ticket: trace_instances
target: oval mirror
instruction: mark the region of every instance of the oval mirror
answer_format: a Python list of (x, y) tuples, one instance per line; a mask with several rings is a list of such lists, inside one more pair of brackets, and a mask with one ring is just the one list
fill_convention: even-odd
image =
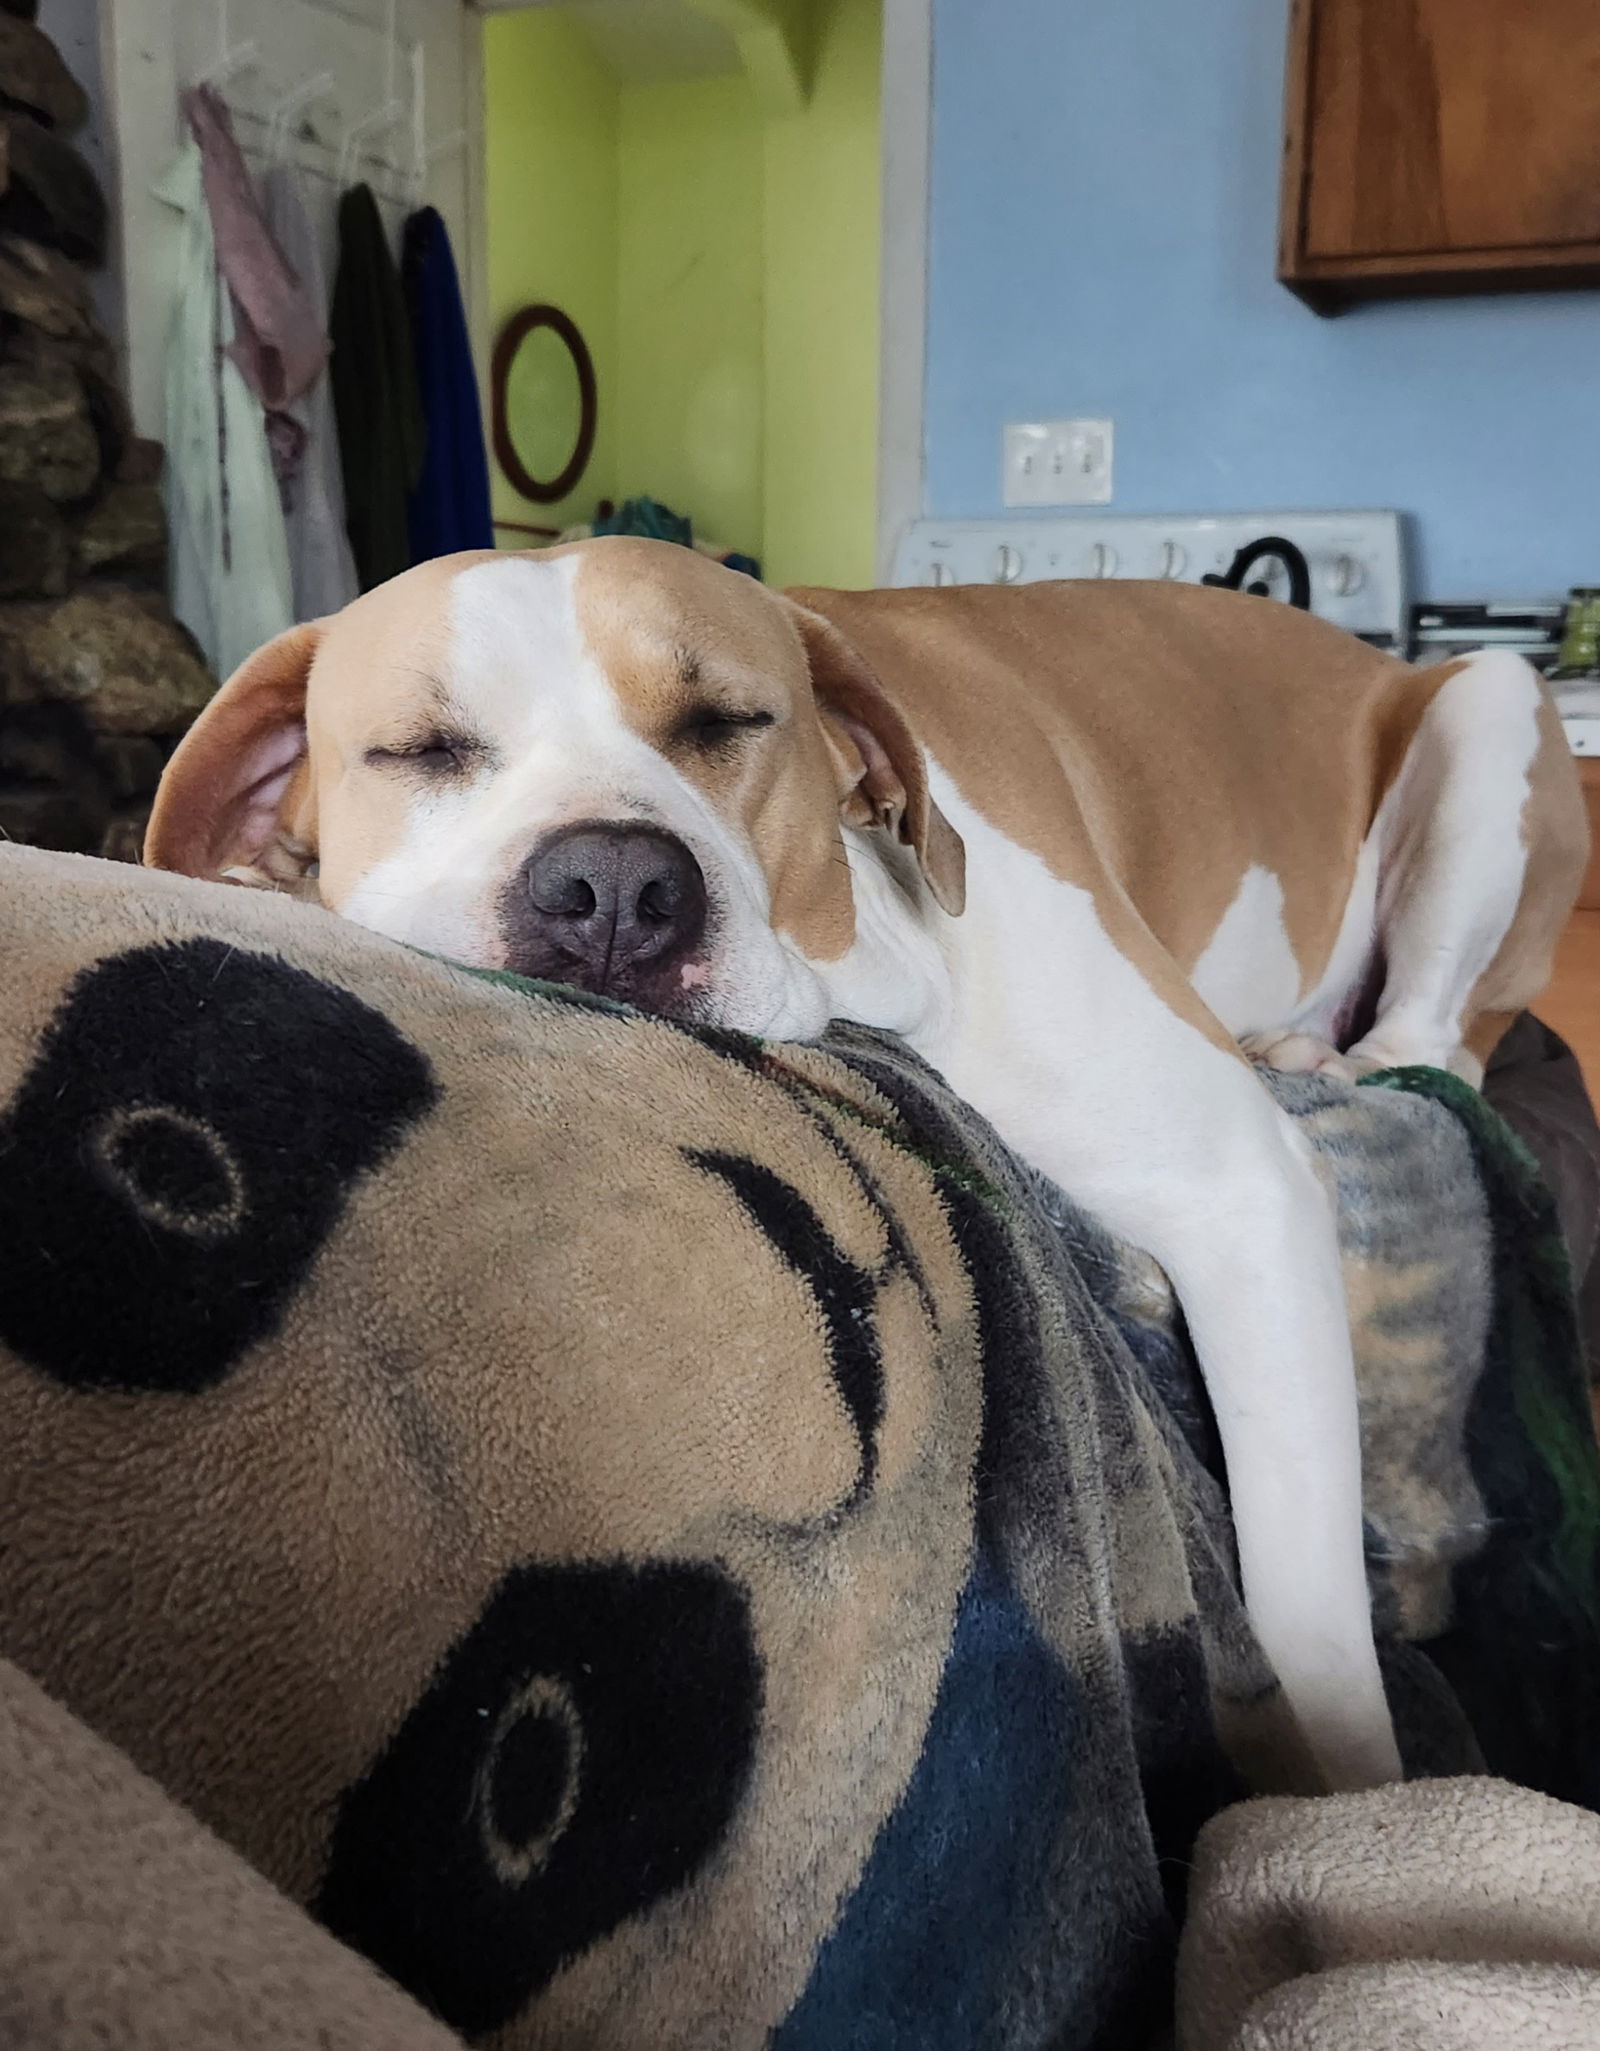
[(577, 325), (559, 308), (543, 305), (524, 308), (510, 319), (496, 343), (492, 367), (493, 439), (497, 461), (517, 492), (534, 503), (548, 504), (566, 497), (579, 482), (592, 454), (596, 430), (596, 382), (592, 359)]

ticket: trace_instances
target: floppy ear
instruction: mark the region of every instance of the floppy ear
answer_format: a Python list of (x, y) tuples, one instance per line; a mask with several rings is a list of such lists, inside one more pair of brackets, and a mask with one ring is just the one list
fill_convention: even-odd
[(965, 903), (965, 850), (963, 841), (929, 796), (924, 754), (906, 720), (860, 654), (828, 620), (791, 600), (792, 612), (807, 653), (823, 733), (839, 776), (841, 818), (849, 825), (881, 828), (912, 848), (935, 901), (951, 916), (960, 915)]
[(290, 628), (248, 659), (215, 695), (177, 748), (162, 777), (148, 825), (143, 858), (146, 865), (204, 878), (222, 878), (265, 888), (292, 889), (306, 878), (315, 859), (314, 821), (306, 756), (305, 705), (308, 675), (321, 632), (319, 623)]

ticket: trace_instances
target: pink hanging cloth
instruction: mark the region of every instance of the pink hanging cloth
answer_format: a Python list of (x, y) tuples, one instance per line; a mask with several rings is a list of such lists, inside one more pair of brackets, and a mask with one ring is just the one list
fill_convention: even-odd
[(203, 189), (212, 224), (219, 268), (234, 299), (236, 336), (229, 353), (266, 410), (275, 469), (281, 477), (294, 471), (305, 436), (286, 410), (307, 393), (324, 368), (330, 350), (323, 317), (284, 254), (267, 221), (256, 188), (236, 142), (226, 105), (210, 87), (201, 85), (183, 94), (182, 108), (201, 153)]

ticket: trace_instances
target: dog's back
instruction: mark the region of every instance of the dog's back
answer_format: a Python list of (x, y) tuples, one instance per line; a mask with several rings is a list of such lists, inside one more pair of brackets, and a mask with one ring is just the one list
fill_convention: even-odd
[[(1282, 889), (1281, 921), (1307, 988), (1328, 968), (1372, 829), (1439, 694), (1463, 665), (1416, 669), (1295, 608), (1181, 583), (1107, 580), (850, 592), (803, 589), (791, 595), (830, 620), (861, 651), (963, 797), (1062, 880), (1091, 889), (1112, 924), (1127, 905), (1186, 975), (1202, 960), (1252, 868), (1268, 872)], [(1588, 837), (1576, 772), (1547, 699), (1525, 810), (1530, 883), (1565, 912), (1576, 890)]]

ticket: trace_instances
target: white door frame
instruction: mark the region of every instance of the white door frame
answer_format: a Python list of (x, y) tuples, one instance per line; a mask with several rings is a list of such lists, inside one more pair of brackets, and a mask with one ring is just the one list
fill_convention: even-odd
[(898, 541), (906, 526), (925, 511), (925, 392), (929, 189), (933, 75), (932, 0), (883, 0), (880, 340), (876, 573), (879, 584), (888, 582)]

